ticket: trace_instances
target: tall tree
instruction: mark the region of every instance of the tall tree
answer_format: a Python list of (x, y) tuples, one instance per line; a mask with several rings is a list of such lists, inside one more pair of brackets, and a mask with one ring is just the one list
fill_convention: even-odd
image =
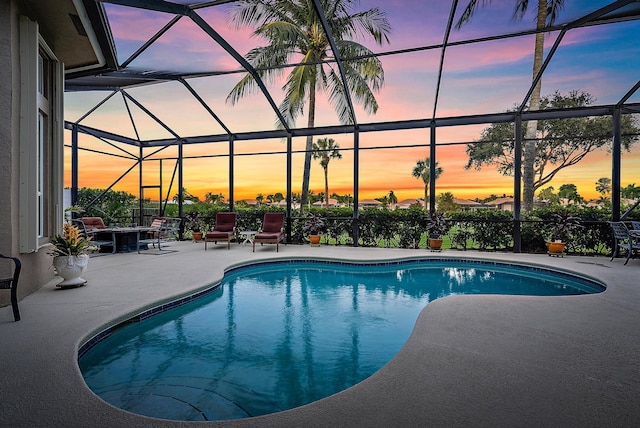
[(633, 183), (628, 185), (621, 189), (621, 195), (623, 198), (634, 199), (640, 198), (640, 187), (636, 187), (635, 183)]
[[(316, 91), (325, 91), (342, 124), (353, 123), (344, 86), (333, 62), (335, 58), (312, 1), (304, 0), (281, 1), (261, 0), (242, 0), (233, 4), (232, 21), (237, 28), (254, 27), (253, 35), (267, 40), (268, 45), (251, 49), (245, 58), (255, 68), (261, 79), (274, 82), (287, 70), (291, 70), (283, 87), (285, 96), (278, 108), (290, 127), (294, 125), (296, 118), (304, 113), (304, 109), (307, 104), (307, 127), (315, 127)], [(384, 84), (384, 73), (381, 61), (365, 46), (355, 41), (358, 36), (370, 36), (379, 45), (389, 41), (388, 36), (391, 30), (385, 14), (376, 8), (355, 12), (356, 0), (320, 0), (322, 7), (343, 64), (349, 91), (355, 101), (362, 106), (367, 113), (376, 114), (378, 107), (374, 94)], [(259, 89), (256, 82), (248, 72), (236, 85), (227, 97), (227, 101), (234, 105), (242, 97)], [(301, 206), (306, 205), (308, 198), (313, 138), (310, 134), (306, 140), (306, 147), (302, 186)], [(292, 58), (296, 58), (294, 67), (285, 67)], [(277, 127), (284, 127), (278, 121)]]
[[(532, 76), (532, 83), (542, 67), (544, 46), (544, 28), (554, 23), (564, 4), (564, 0), (538, 0), (537, 5), (536, 28)], [(523, 209), (527, 211), (533, 209), (535, 167), (537, 126), (536, 120), (527, 122), (523, 151)], [(470, 0), (456, 26), (458, 30), (466, 23), (470, 21), (478, 6), (478, 0)], [(534, 111), (539, 110), (540, 106), (541, 86), (542, 79), (539, 79), (529, 99), (529, 110)], [(513, 18), (522, 19), (528, 8), (529, 0), (516, 0), (514, 9)], [(482, 5), (491, 3), (491, 0), (483, 0)]]
[(460, 205), (456, 203), (454, 195), (450, 192), (444, 192), (439, 195), (437, 199), (437, 208), (439, 212), (449, 212), (460, 211), (461, 209)]
[(325, 190), (324, 194), (325, 198), (325, 208), (328, 208), (329, 204), (328, 168), (331, 159), (341, 159), (342, 157), (339, 151), (339, 145), (331, 138), (322, 138), (313, 143), (313, 148), (312, 155), (314, 160), (320, 160), (320, 164), (324, 171), (325, 186)]
[(611, 192), (611, 179), (607, 177), (602, 177), (597, 180), (596, 185), (596, 191), (602, 195), (603, 196), (605, 196)]
[[(611, 117), (585, 117), (547, 120), (542, 120), (537, 123), (540, 136), (534, 161), (534, 172), (533, 187), (534, 191), (548, 184), (563, 169), (577, 164), (590, 152), (611, 145), (613, 129)], [(474, 167), (478, 169), (485, 165), (495, 165), (502, 175), (512, 175), (514, 167), (514, 127), (508, 123), (496, 123), (483, 130), (478, 141), (467, 145), (466, 152), (469, 158), (466, 168)], [(542, 98), (541, 105), (543, 109), (558, 109), (590, 106), (595, 101), (590, 94), (579, 91), (573, 91), (565, 95), (556, 92)], [(622, 142), (623, 148), (628, 151), (638, 140), (637, 134), (640, 132), (632, 115), (623, 115), (621, 120)]]
[(224, 203), (224, 195), (221, 193), (215, 194), (211, 192), (207, 192), (204, 196), (206, 204), (207, 203), (215, 204)]
[(387, 198), (390, 204), (397, 204), (398, 200), (393, 190), (390, 190), (388, 194)]
[(566, 199), (569, 203), (573, 203), (580, 202), (584, 200), (581, 195), (579, 195), (576, 184), (570, 183), (568, 184), (564, 184), (559, 187), (558, 194), (559, 198)]
[(560, 204), (560, 199), (558, 195), (554, 193), (554, 189), (555, 190), (553, 186), (548, 187), (540, 190), (538, 194), (540, 200), (546, 201), (548, 205), (556, 205)]
[[(418, 160), (412, 172), (412, 176), (418, 179), (422, 179), (424, 183), (424, 190), (425, 208), (427, 208), (428, 201), (428, 197), (429, 185), (431, 176), (430, 163), (430, 159), (428, 156), (427, 158)], [(439, 162), (436, 161), (434, 175), (435, 179), (439, 178), (439, 177), (443, 172), (443, 168), (439, 166)]]

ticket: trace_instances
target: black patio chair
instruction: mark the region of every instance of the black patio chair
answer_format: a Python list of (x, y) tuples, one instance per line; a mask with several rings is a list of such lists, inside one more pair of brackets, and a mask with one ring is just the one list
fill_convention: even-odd
[(0, 278), (0, 289), (10, 289), (11, 293), (10, 298), (14, 316), (14, 319), (16, 322), (20, 320), (20, 315), (18, 306), (17, 295), (17, 287), (21, 269), (21, 261), (17, 258), (11, 257), (0, 254), (0, 259), (7, 259), (13, 261), (13, 275), (7, 278)]
[(614, 248), (611, 261), (617, 256), (620, 248), (625, 249), (627, 252), (626, 260), (624, 264), (626, 265), (635, 252), (640, 250), (640, 237), (636, 237), (632, 235), (626, 225), (622, 222), (609, 222), (612, 228), (614, 239)]

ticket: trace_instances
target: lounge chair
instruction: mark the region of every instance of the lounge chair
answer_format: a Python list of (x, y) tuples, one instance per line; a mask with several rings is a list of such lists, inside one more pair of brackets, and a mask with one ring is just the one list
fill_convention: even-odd
[(255, 236), (253, 240), (253, 250), (255, 253), (255, 244), (258, 243), (262, 244), (265, 243), (276, 243), (276, 252), (279, 252), (279, 244), (284, 238), (284, 227), (285, 213), (265, 213), (262, 227)]
[(207, 242), (213, 242), (217, 244), (218, 241), (226, 241), (228, 249), (230, 249), (230, 242), (235, 237), (237, 221), (237, 213), (233, 212), (220, 212), (216, 214), (216, 220), (215, 227), (210, 231), (206, 233), (204, 238), (205, 250), (207, 250)]
[(632, 236), (627, 227), (623, 222), (609, 222), (612, 228), (614, 239), (614, 248), (611, 262), (617, 256), (620, 248), (627, 250), (627, 257), (625, 263), (625, 266), (633, 255), (634, 251), (640, 251), (640, 237)]
[[(21, 262), (18, 258), (5, 256), (0, 253), (0, 259), (7, 259), (12, 261), (14, 265), (13, 268), (13, 273), (8, 277), (0, 277), (0, 289), (10, 289), (10, 297), (14, 318), (16, 322), (20, 320), (20, 315), (18, 306), (17, 293), (17, 286), (20, 274), (21, 268)], [(4, 270), (0, 270), (0, 275), (4, 275)]]
[[(110, 233), (106, 231), (101, 232), (102, 229), (105, 229), (103, 221), (100, 217), (85, 217), (87, 218), (76, 219), (72, 219), (71, 223), (78, 228), (80, 232), (83, 236), (91, 239), (90, 244), (100, 249), (103, 247), (111, 247), (111, 252), (112, 254), (116, 252), (116, 239), (115, 234), (112, 230)], [(86, 221), (84, 219), (92, 219)], [(111, 239), (108, 238), (110, 234)]]

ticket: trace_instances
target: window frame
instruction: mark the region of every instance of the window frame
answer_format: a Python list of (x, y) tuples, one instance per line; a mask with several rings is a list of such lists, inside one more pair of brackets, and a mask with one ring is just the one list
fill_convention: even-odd
[(19, 228), (19, 248), (21, 253), (37, 252), (41, 248), (49, 245), (49, 236), (60, 232), (62, 216), (63, 156), (63, 108), (64, 78), (63, 67), (40, 34), (37, 23), (25, 17), (20, 17), (20, 106), (19, 145), (20, 149)]

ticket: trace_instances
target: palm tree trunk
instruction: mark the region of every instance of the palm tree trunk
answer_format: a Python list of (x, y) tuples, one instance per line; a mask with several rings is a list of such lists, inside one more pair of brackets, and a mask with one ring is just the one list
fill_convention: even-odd
[[(523, 158), (523, 208), (526, 212), (533, 208), (535, 172), (535, 160), (537, 128), (537, 121), (532, 120), (527, 122), (527, 127), (525, 137), (526, 140), (524, 148)], [(544, 33), (536, 33), (533, 68), (533, 80), (537, 75), (542, 66), (544, 45)], [(537, 26), (535, 27), (539, 30), (545, 27), (547, 12), (546, 8), (547, 4), (546, 0), (538, 0)], [(529, 104), (529, 111), (539, 110), (540, 106), (541, 80), (539, 80), (532, 93)]]
[[(309, 135), (306, 140), (304, 165), (302, 189), (300, 213), (304, 213), (304, 208), (308, 201), (311, 162), (313, 146), (313, 136)], [(313, 128), (315, 121), (316, 94), (315, 89), (315, 80), (312, 78), (309, 88), (309, 103), (308, 128)]]
[(425, 209), (426, 209), (430, 208), (428, 206), (429, 199), (428, 198), (428, 184), (425, 183), (424, 194), (424, 204)]
[(328, 208), (329, 193), (328, 180), (328, 160), (324, 168), (325, 188), (325, 208)]

